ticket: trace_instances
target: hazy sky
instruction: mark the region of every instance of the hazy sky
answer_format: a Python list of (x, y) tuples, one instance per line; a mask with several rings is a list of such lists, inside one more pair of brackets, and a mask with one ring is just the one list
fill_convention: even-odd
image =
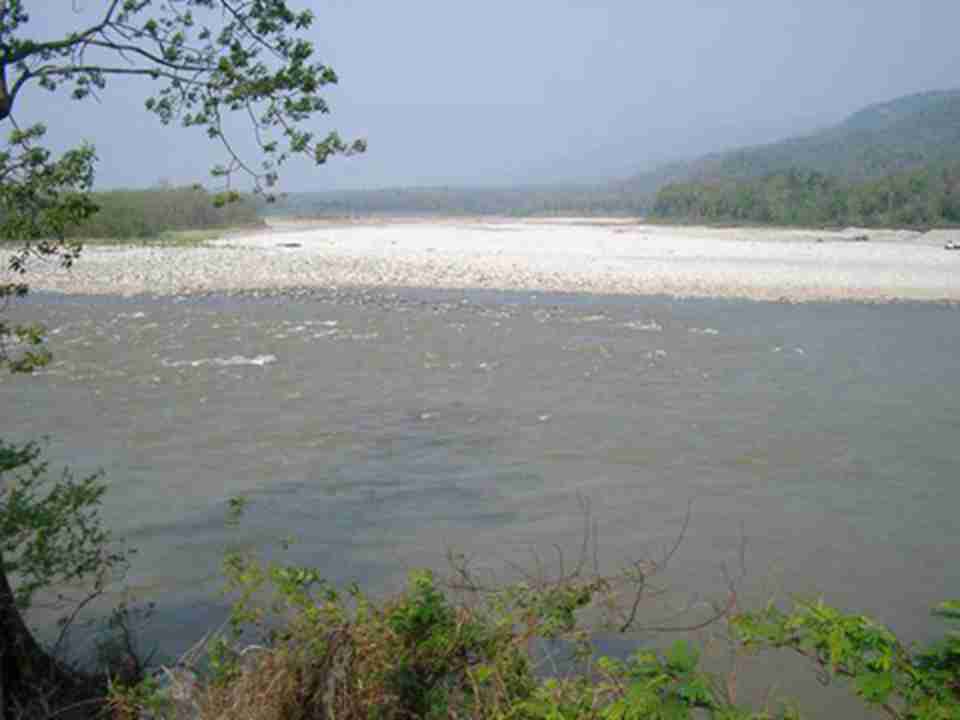
[[(327, 95), (334, 112), (317, 123), (318, 132), (336, 128), (345, 136), (368, 138), (369, 153), (354, 159), (337, 159), (318, 169), (303, 161), (288, 165), (281, 179), (284, 190), (451, 184), (486, 185), (588, 181), (625, 176), (658, 162), (737, 145), (769, 141), (833, 123), (865, 105), (916, 91), (960, 87), (959, 0), (671, 0), (656, 2), (632, 0), (288, 0), (292, 7), (312, 7), (318, 19), (310, 32), (321, 59), (336, 68), (341, 84)], [(102, 187), (151, 185), (162, 178), (177, 182), (205, 181), (223, 152), (193, 129), (164, 128), (141, 108), (147, 89), (138, 81), (118, 81), (96, 102), (79, 103), (40, 91), (25, 93), (16, 114), (18, 121), (44, 120), (58, 146), (88, 139), (99, 149), (98, 184)], [(34, 0), (29, 3), (37, 36), (47, 37), (94, 16), (108, 0)]]

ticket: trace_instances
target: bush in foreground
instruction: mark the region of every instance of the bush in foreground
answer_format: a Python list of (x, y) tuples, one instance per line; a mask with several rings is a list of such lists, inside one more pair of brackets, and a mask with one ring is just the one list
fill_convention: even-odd
[[(684, 639), (663, 653), (643, 648), (625, 660), (597, 655), (581, 615), (618, 597), (612, 580), (571, 576), (544, 585), (519, 584), (483, 591), (471, 602), (455, 599), (454, 592), (425, 570), (412, 573), (406, 591), (378, 603), (354, 587), (340, 593), (310, 569), (276, 564), (264, 568), (250, 558), (236, 555), (227, 558), (228, 587), (240, 595), (230, 617), (231, 632), (210, 644), (208, 671), (184, 701), (173, 703), (148, 682), (131, 688), (114, 687), (111, 702), (116, 718), (136, 718), (149, 707), (154, 717), (253, 720), (460, 718), (503, 720), (790, 719), (802, 717), (795, 704), (786, 700), (777, 707), (752, 708), (736, 702), (735, 682), (702, 669), (699, 649)], [(727, 613), (724, 618), (739, 653), (783, 647), (809, 658), (823, 683), (844, 682), (863, 702), (898, 720), (948, 720), (960, 718), (960, 636), (954, 632), (932, 647), (912, 651), (886, 629), (862, 616), (844, 614), (821, 603), (801, 603), (787, 613), (773, 606), (756, 613)], [(542, 640), (560, 641), (568, 656), (568, 672), (544, 673)], [(937, 612), (949, 619), (960, 620), (960, 603), (944, 603)], [(240, 653), (239, 640), (253, 629), (260, 641)], [(254, 602), (267, 586), (273, 586), (272, 604)]]
[[(35, 659), (35, 668), (3, 675), (20, 683), (3, 685), (6, 720), (62, 717), (193, 720), (439, 719), (504, 720), (661, 720), (791, 720), (801, 715), (789, 699), (755, 708), (738, 697), (736, 671), (726, 676), (705, 669), (698, 646), (683, 638), (664, 651), (641, 646), (627, 658), (603, 656), (594, 643), (597, 631), (665, 630), (637, 626), (637, 607), (658, 593), (652, 581), (677, 548), (686, 528), (663, 559), (635, 562), (614, 576), (602, 576), (591, 567), (589, 507), (584, 503), (585, 540), (576, 566), (565, 571), (562, 554), (555, 577), (539, 572), (512, 584), (482, 584), (461, 556), (451, 556), (452, 578), (442, 581), (428, 571), (413, 572), (405, 591), (384, 599), (371, 598), (355, 585), (344, 590), (332, 586), (314, 569), (278, 563), (262, 564), (253, 554), (227, 553), (224, 564), (228, 592), (235, 596), (226, 630), (205, 642), (179, 665), (149, 673), (129, 633), (129, 609), (122, 607), (110, 621), (120, 643), (107, 642), (99, 677), (76, 669), (40, 648), (20, 656)], [(843, 684), (867, 705), (894, 720), (954, 720), (960, 717), (960, 632), (951, 632), (929, 647), (913, 648), (867, 617), (841, 612), (820, 602), (798, 603), (787, 611), (772, 605), (758, 612), (739, 612), (734, 583), (727, 599), (686, 631), (712, 626), (724, 630), (736, 655), (786, 649), (808, 659), (821, 682)], [(36, 447), (0, 446), (0, 568), (17, 583), (5, 586), (4, 642), (35, 643), (19, 616), (36, 592), (92, 574), (96, 580), (85, 599), (102, 593), (104, 576), (127, 556), (109, 551), (110, 537), (101, 527), (96, 510), (104, 489), (95, 475), (78, 481), (68, 474), (45, 484), (46, 468)], [(950, 623), (960, 620), (960, 602), (946, 602), (935, 612)]]

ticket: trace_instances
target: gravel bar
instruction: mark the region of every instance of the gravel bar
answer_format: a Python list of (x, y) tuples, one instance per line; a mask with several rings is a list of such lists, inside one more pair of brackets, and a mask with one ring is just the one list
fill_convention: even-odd
[[(375, 222), (273, 223), (268, 230), (224, 237), (204, 247), (178, 248), (120, 246), (87, 248), (71, 271), (37, 262), (25, 278), (34, 289), (74, 294), (140, 295), (181, 295), (317, 288), (385, 287), (522, 290), (691, 297), (728, 297), (790, 301), (852, 300), (871, 301), (918, 300), (960, 301), (960, 252), (950, 252), (918, 232), (847, 229), (843, 231), (743, 228), (727, 229), (646, 225), (620, 220), (601, 221), (576, 219), (522, 221), (486, 220), (380, 220)], [(10, 253), (0, 253), (5, 268)]]

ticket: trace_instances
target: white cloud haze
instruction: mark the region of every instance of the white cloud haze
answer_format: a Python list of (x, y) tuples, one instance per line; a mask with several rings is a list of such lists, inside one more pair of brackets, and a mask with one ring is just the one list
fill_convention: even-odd
[[(333, 113), (319, 122), (318, 132), (336, 128), (346, 137), (366, 136), (371, 146), (364, 157), (334, 160), (319, 169), (306, 162), (291, 163), (281, 177), (284, 190), (447, 184), (484, 185), (589, 181), (626, 175), (660, 161), (741, 144), (769, 141), (838, 121), (864, 105), (916, 91), (960, 87), (960, 53), (956, 39), (960, 6), (955, 0), (920, 0), (910, 3), (887, 0), (756, 0), (644, 2), (637, 0), (489, 0), (479, 3), (456, 0), (289, 0), (292, 6), (313, 8), (318, 19), (310, 32), (320, 59), (331, 64), (341, 77), (341, 85), (327, 94)], [(209, 167), (221, 158), (221, 150), (194, 130), (164, 128), (141, 108), (147, 90), (142, 81), (114, 80), (100, 104), (32, 90), (21, 98), (17, 121), (43, 120), (60, 147), (88, 139), (98, 147), (100, 187), (151, 185), (162, 178), (178, 182), (206, 181)], [(106, 0), (45, 0), (32, 4), (32, 25), (40, 36), (51, 36), (98, 14)]]

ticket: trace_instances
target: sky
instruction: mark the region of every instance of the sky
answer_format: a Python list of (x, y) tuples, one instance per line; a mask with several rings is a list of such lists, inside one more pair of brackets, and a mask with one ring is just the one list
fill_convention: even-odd
[[(625, 177), (663, 162), (742, 145), (764, 143), (834, 124), (865, 105), (920, 91), (960, 87), (960, 1), (947, 0), (673, 0), (657, 2), (629, 0), (287, 0), (293, 8), (311, 7), (317, 20), (308, 33), (319, 59), (335, 68), (341, 83), (325, 95), (333, 110), (314, 124), (319, 134), (336, 128), (345, 138), (366, 137), (370, 147), (364, 156), (334, 159), (321, 168), (304, 161), (290, 162), (281, 172), (281, 190), (302, 191), (408, 186), (491, 186), (600, 182)], [(149, 89), (143, 80), (114, 80), (98, 100), (78, 102), (31, 87), (21, 96), (15, 115), (18, 122), (44, 121), (53, 145), (65, 148), (86, 139), (97, 147), (97, 187), (147, 187), (162, 180), (174, 183), (209, 182), (209, 168), (223, 159), (223, 150), (195, 130), (163, 126), (142, 108)], [(30, 33), (48, 39), (85, 24), (104, 10), (108, 0), (32, 0)]]

